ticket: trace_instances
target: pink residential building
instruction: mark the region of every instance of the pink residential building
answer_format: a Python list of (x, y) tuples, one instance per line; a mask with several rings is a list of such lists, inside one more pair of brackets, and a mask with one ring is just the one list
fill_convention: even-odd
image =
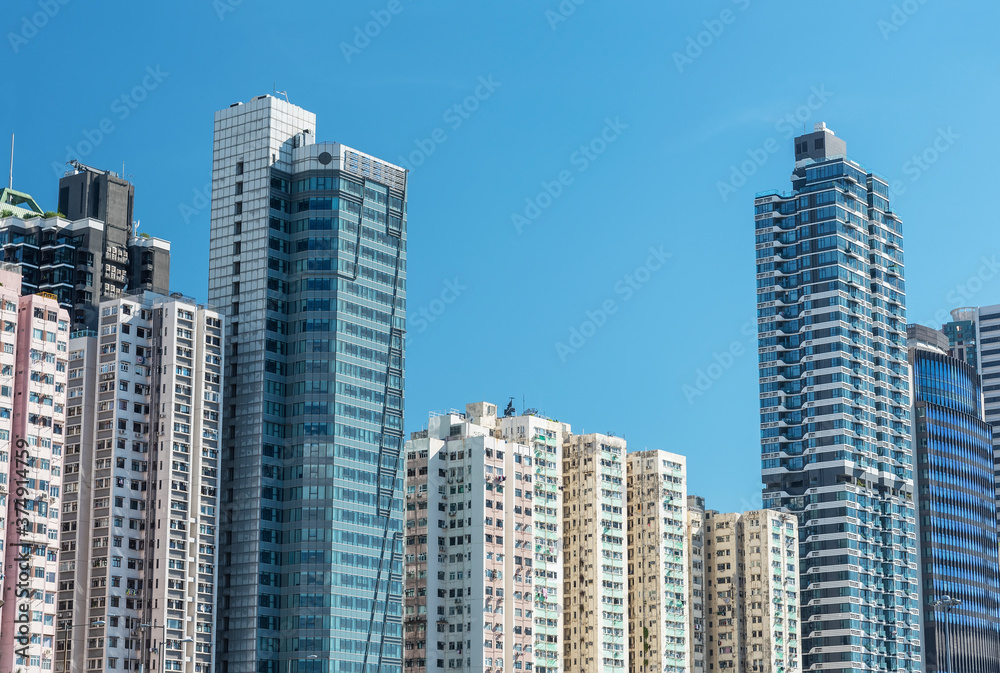
[(21, 295), (21, 276), (17, 266), (0, 265), (0, 516), (0, 543), (4, 560), (0, 609), (0, 670), (33, 673), (52, 670), (55, 633), (59, 511), (65, 415), (69, 315), (51, 294)]

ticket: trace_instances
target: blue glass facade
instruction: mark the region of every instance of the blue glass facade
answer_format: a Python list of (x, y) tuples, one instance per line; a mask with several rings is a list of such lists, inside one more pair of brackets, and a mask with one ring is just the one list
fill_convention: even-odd
[(905, 306), (901, 222), (890, 208), (888, 182), (846, 158), (846, 145), (822, 124), (814, 132), (796, 138), (792, 192), (759, 194), (755, 199), (763, 506), (795, 513), (799, 517), (803, 669), (844, 673), (861, 670), (917, 671), (920, 666), (920, 641), (916, 525), (913, 494), (909, 375), (906, 359)]
[(209, 298), (227, 315), (227, 408), (224, 421), (218, 656), (221, 673), (402, 673), (402, 440), (406, 267), (406, 175), (404, 170), (337, 143), (315, 143), (315, 115), (266, 95), (216, 113)]
[(960, 308), (952, 311), (953, 321), (943, 324), (942, 330), (949, 340), (949, 354), (967, 362), (976, 368), (981, 378), (984, 398), (984, 418), (993, 429), (993, 462), (996, 475), (994, 487), (997, 505), (1000, 513), (1000, 356), (1000, 305)]
[[(910, 356), (914, 379), (914, 406), (923, 604), (925, 672), (979, 673), (1000, 670), (1000, 596), (996, 590), (1000, 569), (997, 554), (996, 507), (994, 497), (992, 429), (982, 418), (980, 379), (974, 367), (949, 355), (923, 349), (913, 349)], [(931, 604), (945, 595), (961, 600), (961, 604), (948, 612)], [(945, 619), (951, 635), (951, 668), (945, 665)]]

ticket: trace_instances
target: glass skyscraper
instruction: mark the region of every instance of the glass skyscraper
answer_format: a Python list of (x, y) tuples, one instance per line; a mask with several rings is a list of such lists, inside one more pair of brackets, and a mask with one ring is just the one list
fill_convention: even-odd
[(989, 306), (960, 308), (952, 311), (953, 320), (943, 325), (942, 330), (949, 339), (949, 354), (965, 361), (976, 368), (981, 378), (984, 398), (984, 418), (993, 430), (993, 456), (995, 476), (994, 488), (998, 512), (1000, 512), (1000, 379), (1000, 339), (1000, 305)]
[[(916, 466), (920, 541), (925, 673), (977, 673), (1000, 670), (1000, 596), (997, 592), (1000, 564), (997, 555), (996, 507), (994, 497), (992, 427), (984, 420), (979, 376), (974, 366), (947, 354), (950, 340), (944, 334), (918, 324), (908, 328), (910, 362), (913, 374)], [(948, 611), (933, 604), (946, 596), (962, 602)], [(947, 666), (945, 636), (950, 636), (951, 664)]]
[(403, 347), (405, 323), (406, 171), (342, 144), (315, 142), (315, 114), (271, 96), (259, 96), (215, 113), (213, 157), (209, 297), (226, 318), (225, 410), (223, 428), (218, 659), (224, 673), (401, 673)]
[(917, 543), (913, 491), (909, 378), (907, 364), (901, 223), (890, 207), (888, 183), (846, 157), (846, 144), (820, 122), (812, 132), (796, 137), (791, 193), (759, 193), (755, 200), (763, 499), (764, 507), (796, 513), (799, 521), (804, 670), (842, 672), (864, 670), (915, 671), (920, 668), (920, 646)]

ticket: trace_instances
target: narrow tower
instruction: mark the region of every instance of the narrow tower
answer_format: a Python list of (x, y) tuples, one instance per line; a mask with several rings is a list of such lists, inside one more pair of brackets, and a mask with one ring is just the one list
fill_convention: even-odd
[(920, 668), (918, 568), (905, 319), (901, 222), (890, 206), (888, 182), (846, 157), (846, 144), (821, 122), (812, 132), (796, 138), (791, 193), (766, 192), (755, 198), (763, 497), (764, 506), (799, 515), (804, 670), (841, 673), (864, 670), (914, 671)]
[(315, 114), (272, 96), (259, 96), (215, 113), (209, 283), (209, 300), (225, 315), (226, 357), (222, 460), (219, 657), (222, 671), (232, 673), (401, 673), (403, 352), (406, 262), (405, 222), (406, 174), (402, 169), (339, 143), (315, 143)]

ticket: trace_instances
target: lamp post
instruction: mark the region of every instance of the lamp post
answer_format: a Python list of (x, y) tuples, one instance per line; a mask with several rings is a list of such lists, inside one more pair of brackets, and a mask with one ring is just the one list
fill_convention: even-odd
[(950, 636), (950, 613), (953, 608), (959, 606), (962, 601), (946, 595), (931, 603), (934, 608), (945, 607), (945, 673), (951, 673)]
[(160, 666), (157, 673), (162, 673), (163, 670), (164, 654), (166, 635), (166, 624), (157, 625), (154, 620), (154, 623), (140, 624), (140, 627), (149, 629), (158, 628), (162, 628), (162, 635), (159, 647), (159, 659)]
[[(189, 637), (176, 641), (180, 644), (189, 643), (193, 643), (196, 641), (192, 638)], [(182, 652), (183, 654), (183, 650), (182, 648)]]
[[(286, 660), (286, 673), (291, 673), (291, 667), (292, 659), (290, 658)], [(312, 654), (311, 655), (307, 655), (306, 659), (319, 659), (318, 655)], [(295, 673), (299, 673), (297, 666)], [(308, 673), (312, 673), (310, 672), (306, 671)]]
[[(161, 640), (159, 644), (159, 661), (160, 665), (157, 673), (162, 673), (164, 669), (166, 642), (167, 644), (166, 633), (167, 623), (159, 624), (154, 623), (139, 624), (140, 628), (149, 629), (157, 628), (161, 629)], [(193, 638), (188, 637), (176, 641), (179, 643), (191, 643), (195, 642)]]

